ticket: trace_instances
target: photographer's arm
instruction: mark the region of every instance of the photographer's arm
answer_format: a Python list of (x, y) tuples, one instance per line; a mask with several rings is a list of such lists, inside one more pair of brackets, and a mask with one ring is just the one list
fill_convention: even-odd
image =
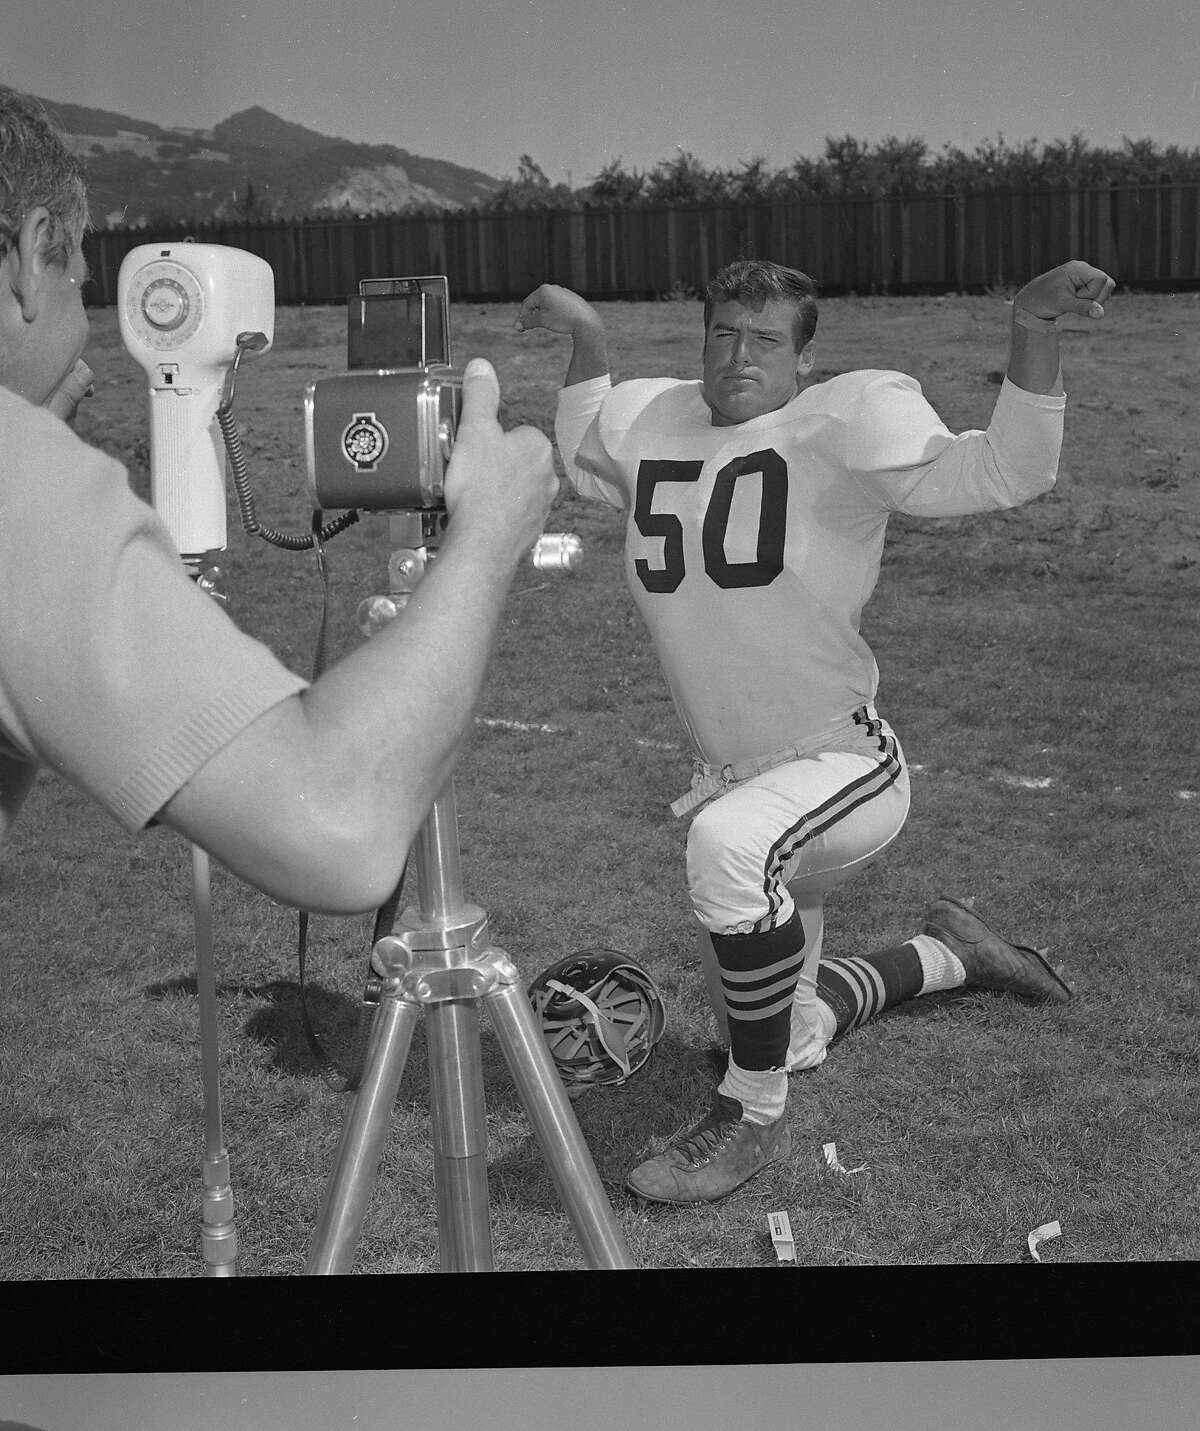
[(165, 807), (163, 821), (213, 854), (236, 874), (283, 902), (318, 911), (353, 913), (379, 907), (391, 892), (429, 805), (449, 777), (482, 683), (506, 591), (518, 563), (539, 536), (557, 488), (547, 439), (529, 427), (505, 434), (497, 423), (498, 385), (490, 364), (470, 363), (464, 376), (462, 415), (446, 480), (446, 501), (451, 517), (443, 547), (401, 617), (323, 674), (307, 691), (269, 710), (203, 766)]
[(604, 325), (595, 309), (572, 290), (545, 283), (523, 300), (515, 325), (520, 332), (538, 328), (572, 337), (572, 354), (563, 384), (566, 388), (610, 372)]

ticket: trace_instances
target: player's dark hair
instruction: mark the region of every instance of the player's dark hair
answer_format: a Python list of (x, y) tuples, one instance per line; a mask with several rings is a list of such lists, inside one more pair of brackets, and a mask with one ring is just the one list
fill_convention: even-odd
[(794, 348), (798, 353), (811, 340), (816, 330), (818, 313), (816, 283), (801, 271), (760, 259), (737, 260), (720, 271), (706, 287), (704, 302), (704, 328), (707, 335), (713, 308), (719, 303), (735, 301), (753, 309), (759, 309), (768, 301), (786, 301), (796, 305), (793, 333)]
[(64, 266), (79, 246), (88, 224), (88, 207), (83, 167), (52, 124), (42, 105), (34, 98), (0, 85), (0, 257), (7, 253), (16, 240), (25, 217), (38, 205), (47, 208), (51, 223), (48, 260)]

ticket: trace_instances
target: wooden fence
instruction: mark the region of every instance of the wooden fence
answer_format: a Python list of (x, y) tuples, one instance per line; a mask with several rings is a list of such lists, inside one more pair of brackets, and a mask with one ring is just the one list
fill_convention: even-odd
[(97, 231), (84, 244), (96, 283), (92, 302), (114, 304), (120, 260), (130, 248), (153, 241), (194, 240), (243, 248), (268, 260), (274, 271), (279, 305), (341, 303), (365, 277), (446, 274), (454, 300), (513, 301), (544, 281), (560, 283), (594, 299), (660, 296), (699, 291), (718, 268), (738, 257), (769, 257), (809, 272), (826, 294), (973, 291), (1019, 284), (1070, 257), (1083, 257), (1114, 274), (1124, 287), (1200, 288), (1200, 184), (1055, 191), (1005, 191), (923, 196), (498, 214), (468, 212), (445, 216), (392, 216)]

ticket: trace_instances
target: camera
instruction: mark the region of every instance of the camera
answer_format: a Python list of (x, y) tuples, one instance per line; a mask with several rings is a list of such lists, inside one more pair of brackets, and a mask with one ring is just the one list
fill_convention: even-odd
[(226, 548), (226, 446), (216, 417), (226, 368), (245, 351), (266, 351), (274, 335), (274, 274), (267, 261), (239, 249), (188, 241), (138, 246), (125, 255), (118, 274), (119, 327), (126, 348), (149, 376), (151, 501), (185, 558)]
[(310, 498), (316, 508), (444, 512), (443, 477), (451, 453), (461, 406), (462, 372), (451, 364), (448, 281), (443, 275), (362, 280), (347, 306), (347, 372), (309, 382), (304, 401), (306, 464)]

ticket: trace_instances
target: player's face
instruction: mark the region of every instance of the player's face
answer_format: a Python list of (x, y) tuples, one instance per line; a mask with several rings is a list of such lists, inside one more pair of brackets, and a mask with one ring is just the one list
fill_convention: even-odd
[(733, 300), (715, 305), (711, 314), (703, 354), (703, 396), (711, 411), (713, 425), (734, 425), (782, 407), (800, 390), (805, 376), (812, 371), (814, 354), (812, 342), (798, 353), (794, 348), (793, 329), (796, 306), (785, 300), (770, 300), (756, 310)]

